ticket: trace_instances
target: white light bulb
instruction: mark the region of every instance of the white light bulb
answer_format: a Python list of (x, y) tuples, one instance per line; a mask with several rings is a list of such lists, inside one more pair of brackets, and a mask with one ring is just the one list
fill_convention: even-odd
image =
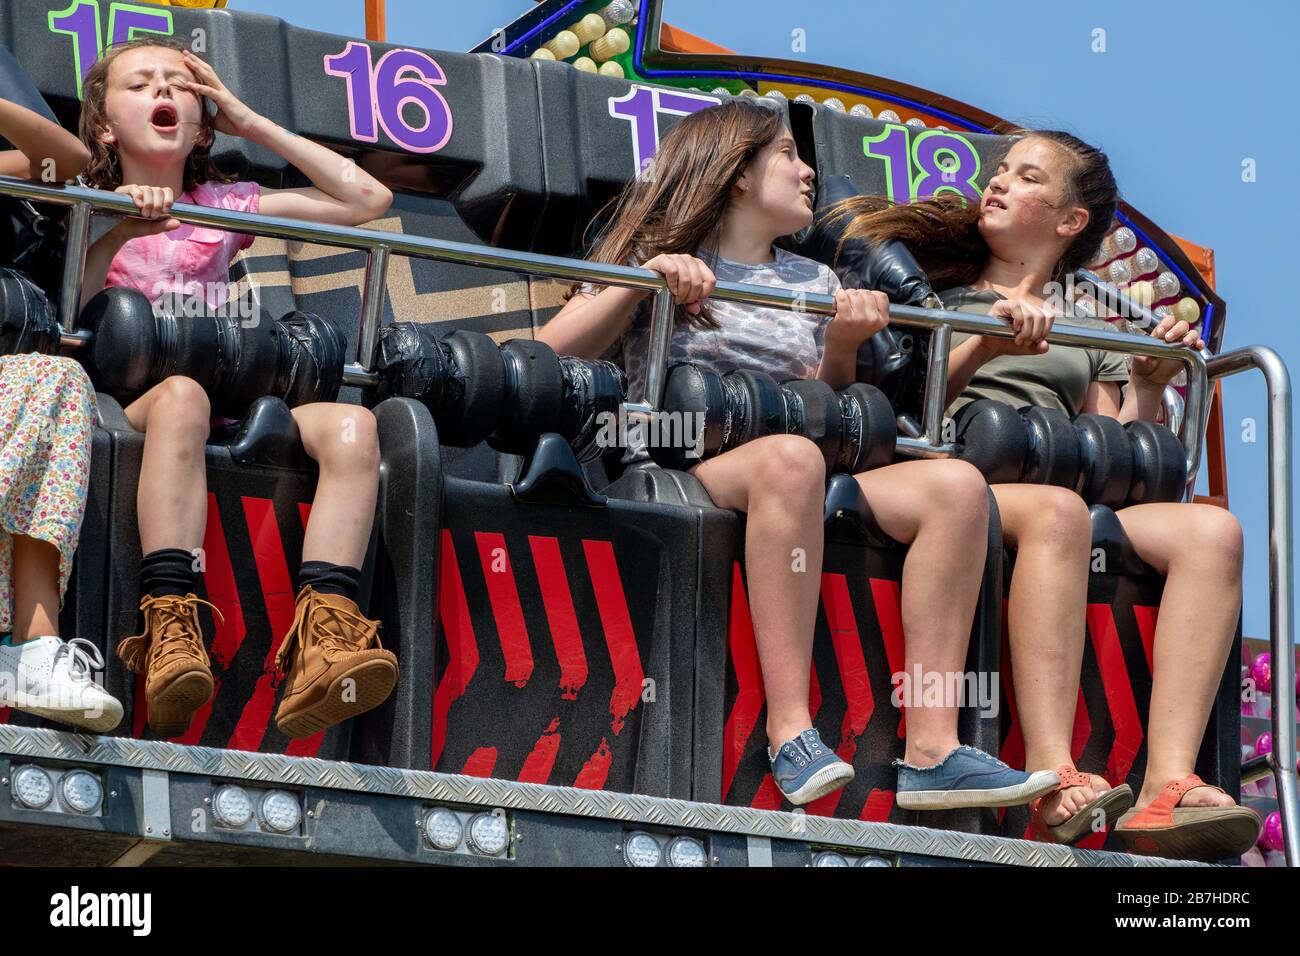
[(1113, 239), (1116, 250), (1123, 255), (1132, 252), (1136, 248), (1137, 240), (1133, 230), (1126, 226), (1122, 226), (1113, 233)]
[(1154, 282), (1156, 299), (1165, 299), (1175, 297), (1180, 291), (1180, 284), (1176, 276), (1170, 271), (1165, 270), (1158, 275)]
[(874, 118), (871, 110), (866, 104), (858, 103), (853, 106), (848, 112), (852, 115), (867, 118)]
[(883, 122), (894, 123), (900, 123), (900, 118), (898, 113), (891, 109), (887, 109), (882, 111), (877, 115), (877, 119)]

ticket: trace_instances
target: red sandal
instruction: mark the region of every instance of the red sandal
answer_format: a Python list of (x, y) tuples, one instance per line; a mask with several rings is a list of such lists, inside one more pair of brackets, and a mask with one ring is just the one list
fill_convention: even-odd
[[(1104, 821), (1103, 830), (1111, 827), (1117, 818), (1131, 807), (1134, 799), (1129, 784), (1121, 784), (1106, 791), (1062, 823), (1055, 825), (1047, 825), (1042, 814), (1042, 804), (1051, 793), (1030, 803), (1031, 823), (1035, 836), (1043, 841), (1070, 845), (1096, 831), (1094, 825), (1100, 812)], [(1061, 781), (1052, 794), (1076, 786), (1091, 787), (1090, 775), (1063, 764), (1056, 770)]]
[(1253, 809), (1237, 806), (1177, 807), (1183, 796), (1191, 790), (1206, 786), (1224, 793), (1221, 788), (1206, 784), (1194, 773), (1182, 779), (1169, 782), (1147, 807), (1128, 811), (1119, 821), (1115, 831), (1130, 852), (1171, 858), (1216, 861), (1239, 857), (1250, 849), (1257, 841), (1262, 825), (1258, 815)]

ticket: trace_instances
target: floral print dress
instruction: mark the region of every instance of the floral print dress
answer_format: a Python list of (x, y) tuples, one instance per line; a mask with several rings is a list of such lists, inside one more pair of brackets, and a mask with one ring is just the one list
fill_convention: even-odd
[(96, 413), (94, 391), (85, 372), (75, 359), (32, 353), (0, 356), (0, 632), (11, 631), (13, 614), (12, 535), (27, 536), (53, 544), (59, 551), (59, 594), (64, 596), (85, 508), (89, 478), (91, 429)]

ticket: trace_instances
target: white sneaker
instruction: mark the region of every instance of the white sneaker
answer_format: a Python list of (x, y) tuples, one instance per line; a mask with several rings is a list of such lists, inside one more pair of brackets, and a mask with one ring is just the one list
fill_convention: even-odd
[(122, 704), (92, 679), (92, 670), (103, 670), (104, 661), (99, 649), (87, 640), (76, 638), (66, 642), (55, 636), (44, 636), (16, 645), (0, 644), (0, 704), (41, 717), (98, 732), (110, 731), (120, 722), (123, 712)]

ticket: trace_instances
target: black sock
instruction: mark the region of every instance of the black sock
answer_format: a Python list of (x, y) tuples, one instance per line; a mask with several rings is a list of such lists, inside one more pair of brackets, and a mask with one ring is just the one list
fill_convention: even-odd
[(349, 566), (343, 566), (321, 561), (304, 561), (299, 570), (297, 591), (309, 585), (318, 593), (342, 596), (356, 603), (359, 594), (360, 570)]
[(156, 597), (171, 595), (183, 595), (196, 591), (197, 573), (194, 569), (194, 554), (183, 549), (169, 548), (154, 551), (143, 557), (140, 567), (140, 594)]

